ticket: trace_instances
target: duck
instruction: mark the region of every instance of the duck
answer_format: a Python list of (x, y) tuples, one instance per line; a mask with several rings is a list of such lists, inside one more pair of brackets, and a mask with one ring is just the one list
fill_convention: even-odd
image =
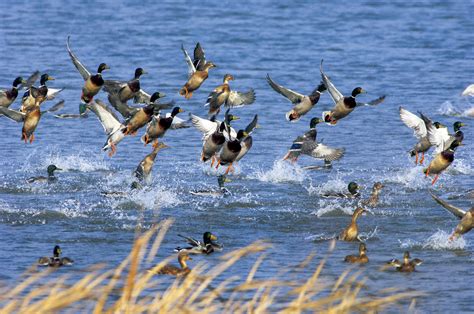
[(451, 165), (454, 160), (454, 155), (455, 151), (459, 146), (463, 145), (458, 140), (454, 140), (448, 148), (436, 154), (431, 161), (427, 168), (426, 167), (423, 171), (426, 177), (430, 175), (435, 175), (432, 181), (432, 185), (434, 185), (438, 179), (440, 174)]
[(344, 262), (353, 263), (357, 263), (364, 264), (369, 262), (369, 259), (366, 253), (367, 253), (367, 249), (365, 243), (360, 243), (359, 246), (359, 255), (348, 255), (344, 258)]
[(144, 158), (139, 164), (136, 169), (134, 173), (136, 178), (141, 182), (149, 180), (152, 168), (154, 164), (154, 162), (158, 152), (162, 149), (168, 148), (169, 146), (162, 142), (155, 146), (154, 147), (153, 151)]
[(162, 105), (155, 102), (161, 97), (161, 93), (155, 92), (151, 98), (151, 103), (137, 110), (131, 115), (129, 119), (126, 120), (125, 126), (123, 129), (123, 133), (126, 135), (135, 135), (138, 130), (150, 122), (155, 114), (158, 114), (161, 109), (168, 107), (168, 104)]
[(464, 135), (460, 128), (466, 125), (458, 120), (452, 125), (455, 133), (451, 135), (447, 127), (441, 124), (438, 128), (430, 119), (423, 115), (421, 115), (425, 123), (427, 129), (428, 139), (431, 145), (435, 147), (434, 154), (438, 154), (445, 150), (455, 141), (459, 142), (460, 145), (464, 139)]
[(178, 107), (174, 107), (171, 113), (164, 116), (156, 115), (153, 116), (151, 121), (147, 124), (146, 132), (141, 139), (145, 146), (150, 143), (154, 141), (153, 147), (158, 146), (158, 139), (163, 137), (169, 128), (170, 129), (185, 128), (189, 127), (185, 122), (177, 117), (178, 114), (184, 112), (183, 108)]
[(29, 140), (30, 145), (34, 140), (34, 133), (36, 129), (43, 114), (59, 110), (64, 107), (64, 100), (62, 100), (49, 109), (42, 112), (39, 105), (34, 105), (23, 112), (3, 107), (0, 107), (0, 114), (2, 114), (14, 121), (19, 122), (23, 122), (22, 134), (21, 139), (27, 144)]
[(304, 95), (291, 90), (280, 85), (275, 82), (271, 78), (268, 73), (266, 78), (268, 83), (272, 89), (286, 98), (295, 106), (291, 110), (287, 112), (285, 116), (287, 121), (294, 122), (298, 121), (301, 117), (308, 113), (318, 102), (320, 98), (322, 93), (326, 91), (326, 85), (322, 82), (308, 95)]
[(74, 262), (71, 258), (67, 257), (60, 257), (62, 251), (59, 245), (56, 245), (53, 250), (53, 256), (51, 257), (40, 257), (38, 260), (38, 265), (41, 266), (57, 267), (64, 266), (72, 265)]
[(25, 80), (20, 76), (14, 79), (11, 89), (0, 90), (0, 107), (2, 107), (9, 108), (11, 105), (16, 99), (18, 95), (18, 90), (20, 85), (24, 85), (28, 82)]
[[(411, 157), (416, 156), (415, 164), (423, 164), (425, 157), (425, 153), (430, 149), (432, 145), (429, 140), (426, 121), (431, 121), (420, 112), (420, 117), (414, 114), (400, 106), (399, 109), (399, 114), (402, 121), (407, 127), (411, 128), (414, 132), (414, 136), (418, 139), (418, 143), (414, 146), (410, 152)], [(443, 133), (448, 131), (445, 126), (438, 122), (434, 122), (433, 125), (439, 132)], [(419, 156), (420, 152), (423, 155), (419, 161)]]
[(227, 107), (232, 108), (242, 107), (243, 106), (252, 104), (255, 100), (255, 93), (253, 89), (251, 89), (246, 93), (231, 90), (228, 82), (235, 79), (231, 74), (225, 74), (223, 79), (223, 83), (214, 89), (209, 95), (206, 102), (205, 106), (209, 106), (208, 115), (211, 117), (219, 114), (220, 108), (223, 104)]
[(233, 164), (236, 160), (240, 153), (242, 149), (242, 142), (249, 134), (244, 130), (238, 130), (236, 138), (232, 138), (228, 129), (227, 131), (229, 138), (224, 144), (219, 155), (217, 162), (216, 169), (218, 169), (220, 165), (228, 165), (228, 166), (225, 172), (226, 176), (230, 171), (234, 172)]
[(228, 136), (226, 132), (226, 125), (229, 125), (230, 133), (230, 137), (237, 137), (237, 133), (230, 125), (231, 122), (239, 119), (239, 117), (232, 114), (231, 115), (228, 109), (225, 114), (225, 121), (218, 121), (215, 115), (209, 120), (190, 114), (190, 118), (193, 126), (201, 132), (203, 133), (202, 142), (203, 140), (203, 145), (201, 155), (201, 161), (204, 162), (211, 160), (211, 167), (213, 166), (216, 160), (216, 154), (220, 151)]
[(353, 89), (350, 96), (343, 96), (336, 88), (325, 73), (324, 73), (322, 68), (323, 60), (321, 60), (320, 69), (322, 80), (336, 106), (330, 111), (324, 111), (322, 115), (324, 122), (330, 125), (336, 125), (338, 121), (348, 116), (356, 107), (361, 106), (373, 106), (377, 105), (381, 103), (385, 100), (385, 96), (382, 96), (372, 101), (365, 103), (357, 102), (355, 98), (359, 95), (367, 93), (362, 87), (357, 87)]
[(454, 240), (462, 235), (467, 233), (474, 228), (474, 207), (472, 207), (468, 210), (464, 210), (453, 205), (448, 203), (440, 198), (430, 191), (431, 196), (435, 201), (446, 209), (456, 217), (461, 220), (450, 237), (449, 240)]
[[(141, 76), (148, 73), (142, 68), (140, 67), (135, 69), (134, 78), (126, 82), (114, 80), (105, 80), (103, 86), (104, 90), (108, 93), (110, 97), (109, 100), (115, 100), (122, 103), (127, 103), (127, 101), (139, 96), (141, 91), (140, 80)], [(113, 101), (110, 102), (114, 106)]]
[(253, 119), (247, 126), (245, 129), (245, 133), (247, 134), (241, 141), (241, 149), (234, 162), (238, 162), (248, 153), (251, 148), (253, 144), (253, 139), (251, 135), (254, 129), (259, 127), (258, 122), (258, 115), (255, 115)]
[(359, 237), (357, 224), (357, 220), (360, 216), (366, 212), (366, 210), (365, 209), (361, 207), (357, 207), (354, 212), (351, 219), (351, 222), (348, 227), (345, 228), (340, 234), (338, 238), (339, 240), (346, 241), (358, 241), (362, 242), (360, 238)]
[(287, 153), (283, 158), (283, 160), (290, 160), (295, 163), (301, 154), (310, 156), (314, 158), (321, 159), (325, 160), (325, 167), (329, 168), (332, 166), (332, 162), (340, 159), (344, 156), (345, 150), (344, 148), (333, 148), (325, 145), (316, 141), (317, 134), (316, 125), (324, 120), (317, 118), (312, 118), (310, 122), (310, 129), (303, 135), (299, 136), (294, 140), (292, 145)]
[(47, 81), (56, 80), (45, 72), (40, 79), (40, 86), (38, 87), (31, 86), (24, 94), (22, 98), (22, 103), (20, 109), (21, 112), (25, 112), (34, 108), (36, 105), (39, 106), (46, 100), (52, 100), (64, 89), (54, 89), (50, 88), (46, 85)]
[(179, 277), (187, 275), (191, 270), (187, 265), (186, 261), (192, 260), (192, 259), (188, 254), (187, 252), (180, 252), (178, 255), (178, 260), (180, 267), (177, 267), (173, 265), (166, 265), (159, 269), (156, 273), (156, 274), (163, 275), (171, 275)]
[(190, 99), (195, 91), (199, 88), (208, 77), (209, 69), (217, 67), (214, 63), (206, 61), (205, 55), (203, 49), (198, 41), (194, 50), (194, 59), (192, 60), (182, 44), (181, 48), (185, 56), (185, 60), (188, 66), (188, 80), (182, 88), (179, 93), (187, 99)]
[(75, 54), (72, 51), (70, 47), (70, 37), (68, 35), (66, 45), (67, 49), (72, 62), (81, 75), (84, 81), (84, 85), (82, 89), (81, 101), (86, 104), (92, 101), (93, 97), (99, 93), (105, 82), (102, 76), (102, 72), (111, 68), (105, 63), (102, 63), (98, 66), (97, 73), (93, 75), (91, 73), (79, 60)]
[(222, 196), (226, 196), (231, 195), (231, 192), (223, 185), (232, 181), (229, 179), (224, 175), (219, 175), (217, 178), (219, 189), (215, 190), (216, 189), (209, 190), (205, 190), (191, 191), (189, 192), (193, 195), (202, 196), (213, 196), (217, 197)]
[(395, 267), (397, 271), (402, 272), (411, 272), (415, 271), (415, 267), (420, 265), (423, 261), (422, 260), (417, 258), (410, 260), (410, 254), (407, 250), (404, 254), (403, 262), (401, 262), (397, 259), (393, 259), (387, 263), (389, 265)]
[(53, 164), (52, 164), (47, 167), (47, 171), (48, 175), (47, 177), (43, 176), (31, 177), (27, 179), (28, 184), (29, 183), (38, 182), (45, 182), (52, 183), (57, 181), (58, 180), (56, 176), (54, 174), (55, 171), (61, 171), (62, 169)]
[(359, 189), (360, 191), (360, 186), (355, 182), (352, 181), (348, 184), (347, 189), (349, 193), (345, 192), (327, 192), (323, 194), (321, 194), (322, 197), (327, 198), (359, 198), (360, 196)]
[(463, 97), (469, 96), (474, 97), (474, 84), (471, 84), (465, 88), (461, 94), (461, 96), (465, 96)]
[(185, 247), (187, 248), (179, 247), (175, 248), (175, 252), (184, 252), (194, 254), (210, 254), (216, 251), (222, 251), (223, 246), (215, 241), (217, 241), (217, 236), (207, 230), (203, 235), (203, 243), (191, 237), (187, 237), (179, 234), (177, 235), (187, 240), (187, 243), (191, 245), (191, 247)]
[(362, 201), (361, 204), (361, 205), (365, 206), (376, 207), (378, 204), (379, 199), (379, 195), (381, 191), (384, 186), (381, 182), (375, 182), (372, 188), (372, 191), (370, 197), (367, 199)]

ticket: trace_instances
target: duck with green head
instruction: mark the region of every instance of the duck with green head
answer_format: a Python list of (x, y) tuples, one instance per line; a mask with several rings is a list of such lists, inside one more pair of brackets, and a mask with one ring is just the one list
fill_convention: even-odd
[(50, 88), (46, 85), (48, 81), (55, 80), (55, 79), (45, 72), (40, 79), (40, 86), (38, 87), (31, 86), (24, 94), (22, 98), (22, 104), (20, 108), (20, 112), (27, 112), (28, 110), (32, 110), (41, 105), (45, 101), (54, 99), (57, 95), (63, 89), (54, 89)]
[(38, 260), (38, 265), (42, 266), (57, 267), (68, 265), (72, 265), (74, 262), (73, 260), (67, 257), (61, 257), (62, 250), (61, 249), (58, 244), (56, 245), (53, 250), (53, 256), (51, 257), (40, 257)]
[(0, 91), (0, 107), (9, 108), (11, 104), (15, 101), (18, 95), (18, 90), (20, 85), (24, 85), (27, 83), (22, 77), (18, 77), (13, 81), (11, 89), (1, 90)]
[(201, 196), (215, 196), (213, 197), (227, 196), (231, 194), (231, 192), (225, 187), (225, 183), (228, 183), (232, 181), (224, 175), (219, 175), (217, 178), (218, 185), (219, 189), (204, 190), (190, 191), (191, 194)]
[(58, 180), (54, 173), (55, 171), (62, 170), (55, 165), (53, 164), (52, 164), (47, 167), (47, 171), (48, 175), (47, 177), (43, 176), (31, 177), (27, 179), (28, 184), (29, 183), (38, 182), (45, 182), (52, 183), (57, 181)]
[(221, 151), (217, 162), (216, 169), (218, 169), (220, 165), (228, 165), (227, 170), (226, 168), (225, 175), (227, 175), (230, 171), (234, 172), (233, 164), (236, 160), (240, 153), (242, 149), (242, 142), (249, 134), (244, 130), (238, 130), (236, 139), (231, 137), (229, 129), (227, 129), (228, 137), (229, 139), (225, 142)]
[[(160, 92), (155, 92), (152, 96), (150, 104), (135, 111), (127, 120), (122, 130), (124, 135), (135, 135), (139, 129), (146, 125), (152, 120), (154, 115), (159, 113), (162, 108), (160, 104), (155, 103), (158, 99), (162, 97)], [(166, 107), (169, 105), (163, 105)]]
[(328, 192), (321, 194), (322, 197), (329, 198), (356, 198), (360, 197), (360, 192), (359, 194), (360, 186), (355, 182), (351, 181), (348, 185), (347, 188), (348, 192)]
[[(143, 68), (139, 67), (140, 68), (136, 68), (133, 79), (125, 82), (121, 81), (109, 80), (104, 80), (104, 89), (112, 98), (116, 98), (117, 102), (124, 103), (138, 96), (141, 90), (140, 81), (141, 76), (148, 73)], [(112, 106), (114, 106), (115, 101), (111, 101)], [(110, 96), (108, 100), (111, 100)]]
[(171, 113), (167, 114), (163, 116), (158, 113), (154, 115), (149, 123), (148, 123), (145, 134), (142, 136), (141, 140), (145, 146), (150, 143), (154, 141), (153, 145), (155, 148), (158, 144), (158, 139), (164, 137), (168, 129), (173, 128), (184, 128), (189, 127), (184, 123), (172, 123), (179, 119), (175, 116), (185, 111), (179, 107), (174, 107)]
[(191, 245), (190, 247), (179, 247), (175, 248), (175, 252), (185, 252), (195, 254), (210, 254), (215, 251), (220, 251), (224, 248), (221, 244), (217, 243), (217, 236), (212, 233), (208, 231), (203, 234), (203, 242), (190, 237), (183, 236), (179, 234), (177, 235), (187, 240), (187, 243)]

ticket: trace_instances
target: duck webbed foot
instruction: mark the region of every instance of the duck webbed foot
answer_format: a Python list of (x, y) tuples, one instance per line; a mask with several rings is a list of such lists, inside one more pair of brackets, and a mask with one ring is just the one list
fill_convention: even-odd
[(422, 156), (420, 160), (420, 165), (422, 165), (424, 161), (425, 158), (424, 153), (425, 152), (422, 152)]

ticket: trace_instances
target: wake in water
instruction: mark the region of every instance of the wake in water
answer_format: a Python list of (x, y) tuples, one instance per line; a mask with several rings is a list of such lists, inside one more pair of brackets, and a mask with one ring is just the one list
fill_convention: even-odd
[(264, 171), (260, 170), (255, 173), (254, 177), (260, 181), (265, 182), (278, 183), (293, 182), (300, 183), (304, 181), (306, 175), (304, 170), (297, 164), (293, 164), (282, 160), (276, 160), (273, 164), (272, 170)]
[(453, 240), (449, 240), (451, 233), (448, 233), (442, 230), (439, 230), (424, 241), (416, 241), (409, 239), (403, 241), (399, 240), (401, 249), (410, 249), (414, 248), (432, 250), (440, 251), (443, 250), (464, 250), (467, 244), (463, 237), (458, 238)]

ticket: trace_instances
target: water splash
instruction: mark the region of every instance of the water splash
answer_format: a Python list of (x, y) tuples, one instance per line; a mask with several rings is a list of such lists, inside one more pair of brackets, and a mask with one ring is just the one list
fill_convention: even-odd
[(449, 238), (451, 234), (446, 232), (442, 230), (439, 230), (425, 240), (420, 242), (416, 241), (410, 239), (402, 241), (399, 240), (400, 246), (403, 249), (418, 248), (438, 251), (445, 250), (462, 250), (467, 246), (466, 242), (462, 236), (451, 241)]
[(257, 171), (255, 174), (255, 178), (261, 181), (274, 183), (293, 182), (301, 183), (305, 178), (305, 173), (303, 169), (299, 165), (290, 163), (282, 160), (278, 160), (273, 163), (272, 169), (265, 171)]
[(431, 181), (430, 180), (426, 180), (425, 176), (423, 172), (423, 167), (416, 166), (416, 167), (401, 169), (397, 172), (391, 173), (386, 177), (384, 181), (392, 183), (400, 184), (410, 189), (422, 189), (426, 187)]

